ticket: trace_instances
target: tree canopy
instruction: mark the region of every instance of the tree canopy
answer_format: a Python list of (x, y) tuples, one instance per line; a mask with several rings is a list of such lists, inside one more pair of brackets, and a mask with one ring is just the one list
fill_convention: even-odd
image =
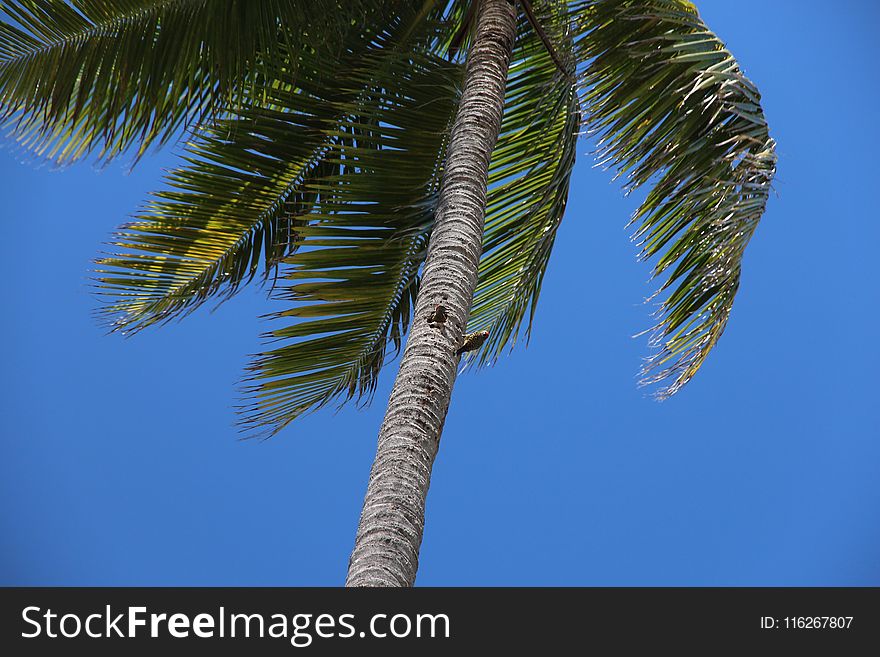
[[(124, 155), (134, 159), (170, 140), (182, 140), (181, 164), (128, 224), (121, 226), (94, 270), (101, 317), (115, 331), (129, 333), (184, 316), (206, 302), (221, 303), (248, 283), (261, 284), (287, 308), (273, 314), (265, 348), (248, 367), (241, 425), (256, 431), (276, 432), (302, 413), (342, 400), (370, 400), (383, 364), (399, 349), (411, 317), (443, 168), (447, 134), (457, 106), (471, 4), (463, 0), (411, 2), (371, 0), (3, 0), (0, 28), (0, 118), (25, 149), (63, 165), (88, 157), (104, 162)], [(661, 300), (644, 378), (661, 397), (673, 394), (693, 377), (725, 329), (739, 284), (743, 252), (766, 206), (777, 159), (756, 88), (689, 2), (678, 0), (536, 0), (521, 7), (500, 135), (492, 157), (480, 274), (468, 330), (489, 330), (489, 338), (471, 361), (488, 365), (530, 332), (547, 263), (566, 205), (574, 163), (585, 132), (594, 137), (600, 161), (623, 178), (626, 191), (645, 186), (650, 191), (632, 219), (643, 257), (653, 262)], [(571, 281), (581, 296), (592, 282)]]

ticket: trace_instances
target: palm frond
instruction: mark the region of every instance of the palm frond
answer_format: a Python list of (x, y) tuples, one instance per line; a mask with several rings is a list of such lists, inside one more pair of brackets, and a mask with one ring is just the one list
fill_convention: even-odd
[[(527, 315), (526, 337), (529, 335), (545, 270), (566, 205), (571, 173), (574, 165), (579, 124), (578, 98), (573, 80), (574, 65), (568, 71), (562, 70), (530, 23), (523, 17), (509, 73), (501, 131), (490, 164), (488, 199), (480, 271), (468, 331), (488, 330), (490, 337), (472, 359), (482, 365), (494, 363), (507, 345), (513, 347)], [(562, 47), (561, 52), (571, 52), (565, 13), (550, 11), (539, 16), (544, 29)]]
[(201, 130), (188, 148), (187, 166), (171, 174), (170, 184), (133, 223), (122, 228), (113, 243), (115, 252), (99, 260), (97, 287), (110, 300), (103, 311), (115, 328), (131, 331), (187, 314), (209, 298), (224, 299), (255, 275), (262, 261), (268, 274), (279, 265), (284, 275), (275, 279), (275, 296), (293, 306), (269, 317), (286, 324), (266, 334), (272, 347), (254, 358), (246, 383), (241, 425), (252, 432), (274, 433), (299, 415), (339, 399), (370, 398), (390, 344), (398, 350), (409, 323), (433, 217), (448, 129), (453, 117), (462, 68), (440, 57), (452, 26), (441, 22), (443, 5), (429, 0), (395, 9), (378, 31), (361, 31), (362, 40), (331, 62), (325, 53), (300, 54), (295, 81), (288, 82), (285, 64), (259, 100)]
[(446, 135), (454, 113), (460, 67), (431, 56), (414, 57), (411, 53), (397, 62), (372, 92), (362, 112), (371, 119), (352, 124), (354, 129), (332, 146), (324, 158), (340, 165), (334, 173), (305, 182), (302, 189), (316, 199), (300, 214), (302, 249), (285, 259), (285, 271), (276, 296), (297, 305), (274, 315), (274, 319), (297, 318), (300, 322), (270, 331), (266, 337), (284, 344), (256, 356), (246, 390), (251, 401), (242, 408), (244, 429), (275, 433), (299, 415), (340, 399), (371, 398), (390, 343), (398, 351), (411, 318), (438, 192)]
[(395, 32), (409, 28), (389, 15), (386, 22), (393, 32), (362, 31), (359, 40), (349, 40), (347, 53), (336, 59), (323, 52), (302, 52), (297, 54), (295, 83), (287, 80), (287, 67), (275, 71), (278, 81), (266, 89), (259, 103), (240, 109), (236, 117), (218, 120), (200, 131), (197, 139), (188, 145), (187, 166), (171, 173), (167, 180), (169, 189), (159, 192), (140, 215), (119, 230), (111, 244), (113, 251), (97, 261), (97, 291), (107, 302), (99, 312), (114, 330), (132, 332), (191, 312), (210, 298), (226, 299), (255, 276), (262, 263), (265, 277), (270, 277), (283, 257), (296, 249), (301, 238), (297, 216), (317, 194), (308, 182), (328, 175), (341, 165), (331, 160), (332, 150), (357, 133), (362, 116), (371, 90), (372, 81), (395, 57)]
[(599, 159), (626, 175), (627, 191), (652, 182), (650, 193), (634, 215), (643, 258), (657, 258), (653, 275), (668, 274), (658, 293), (671, 290), (661, 302), (652, 342), (658, 349), (643, 368), (643, 384), (666, 383), (656, 394), (663, 398), (676, 392), (694, 376), (725, 329), (739, 284), (744, 251), (764, 212), (776, 166), (775, 142), (769, 135), (757, 88), (745, 76), (732, 55), (702, 21), (691, 3), (678, 0), (592, 0), (580, 3), (581, 29), (575, 50), (580, 60), (591, 62), (582, 75), (590, 128), (601, 137)]
[(344, 3), (323, 0), (0, 0), (0, 119), (26, 148), (63, 164), (93, 152), (107, 160), (136, 146), (138, 157), (152, 144), (164, 143), (186, 124), (207, 120), (221, 107), (236, 106), (245, 94), (256, 95), (265, 62), (274, 63), (287, 53), (305, 51), (319, 46), (325, 50), (340, 49), (349, 35), (385, 4), (380, 0), (356, 0)]

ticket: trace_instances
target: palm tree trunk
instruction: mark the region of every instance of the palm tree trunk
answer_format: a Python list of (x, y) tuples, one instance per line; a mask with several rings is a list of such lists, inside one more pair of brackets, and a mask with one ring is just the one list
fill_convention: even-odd
[[(469, 316), (481, 252), (489, 162), (501, 124), (507, 74), (515, 33), (516, 12), (510, 0), (480, 0), (475, 35), (468, 52), (462, 95), (450, 139), (433, 231), (410, 333), (378, 439), (378, 445), (346, 581), (346, 586), (412, 586), (415, 580), (424, 523), (425, 504), (432, 469), (449, 404), (459, 359), (456, 355)], [(439, 303), (449, 311), (444, 324), (430, 324), (427, 320)]]

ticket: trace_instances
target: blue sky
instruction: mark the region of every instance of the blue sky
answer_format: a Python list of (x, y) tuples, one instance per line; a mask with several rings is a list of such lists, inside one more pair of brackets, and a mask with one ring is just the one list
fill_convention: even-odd
[[(635, 385), (646, 342), (630, 337), (649, 325), (648, 265), (637, 262), (625, 223), (634, 206), (604, 172), (591, 168), (588, 143), (581, 146), (569, 207), (547, 275), (531, 343), (494, 367), (458, 380), (435, 468), (418, 580), (419, 585), (880, 585), (880, 405), (877, 401), (880, 227), (876, 215), (880, 41), (880, 9), (868, 0), (823, 5), (779, 0), (702, 1), (700, 11), (760, 88), (780, 158), (776, 192), (745, 258), (743, 282), (728, 330), (700, 374), (674, 399), (658, 404)], [(343, 582), (385, 402), (396, 367), (386, 368), (372, 408), (323, 411), (302, 419), (269, 442), (241, 441), (232, 423), (238, 378), (267, 324), (257, 316), (277, 308), (257, 290), (248, 290), (212, 313), (206, 308), (183, 321), (127, 339), (105, 335), (90, 316), (95, 304), (88, 287), (90, 261), (114, 227), (136, 208), (175, 160), (171, 148), (143, 161), (131, 175), (116, 164), (100, 172), (87, 163), (58, 172), (24, 163), (8, 148), (0, 152), (4, 190), (0, 260), (4, 312), (0, 426), (0, 585), (338, 585)]]

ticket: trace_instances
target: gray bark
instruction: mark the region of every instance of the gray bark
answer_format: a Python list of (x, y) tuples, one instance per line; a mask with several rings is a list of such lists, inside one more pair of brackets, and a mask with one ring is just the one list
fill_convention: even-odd
[[(500, 129), (507, 75), (515, 33), (516, 8), (507, 0), (482, 0), (477, 17), (475, 36), (468, 52), (461, 100), (451, 133), (436, 215), (413, 321), (378, 440), (378, 445), (345, 586), (412, 586), (415, 580), (424, 524), (425, 503), (432, 469), (449, 404), (459, 359), (456, 355), (468, 319), (477, 278), (483, 231), (489, 161)], [(446, 307), (449, 315), (444, 324), (431, 324), (427, 321), (438, 303)]]

